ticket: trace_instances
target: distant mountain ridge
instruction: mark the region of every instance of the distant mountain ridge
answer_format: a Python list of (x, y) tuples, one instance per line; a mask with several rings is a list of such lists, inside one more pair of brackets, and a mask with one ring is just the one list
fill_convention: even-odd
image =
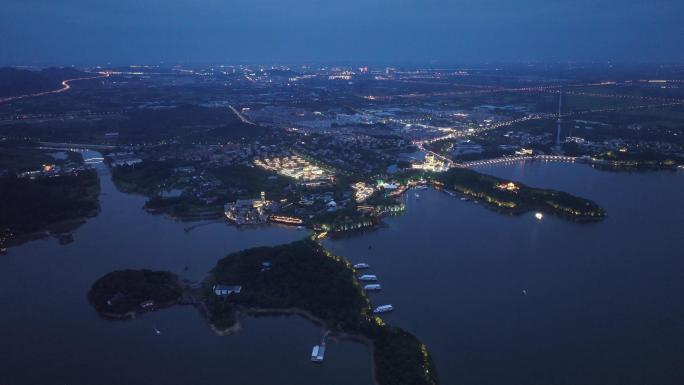
[(7, 67), (2, 67), (0, 70), (0, 97), (7, 97), (48, 91), (60, 88), (63, 80), (86, 77), (87, 73), (73, 68), (65, 67), (52, 67), (37, 71)]

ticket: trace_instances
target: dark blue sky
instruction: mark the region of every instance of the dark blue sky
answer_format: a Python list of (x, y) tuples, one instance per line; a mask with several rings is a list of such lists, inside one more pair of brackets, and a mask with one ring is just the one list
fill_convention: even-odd
[(188, 62), (201, 63), (336, 61), (408, 62), (421, 63), (455, 63), (529, 61), (563, 61), (684, 62), (684, 0), (337, 0), (0, 0), (0, 64), (68, 64)]

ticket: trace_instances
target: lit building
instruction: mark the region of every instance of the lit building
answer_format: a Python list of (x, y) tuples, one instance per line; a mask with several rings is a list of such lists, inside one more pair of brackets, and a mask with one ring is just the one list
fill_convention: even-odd
[(515, 154), (518, 155), (523, 155), (521, 156), (529, 155), (533, 155), (533, 149), (531, 149), (521, 148), (521, 149), (516, 151)]
[(360, 203), (366, 200), (375, 192), (374, 188), (368, 185), (363, 182), (358, 182), (350, 186), (354, 191), (355, 202)]
[(422, 169), (427, 171), (440, 172), (447, 171), (448, 167), (445, 162), (439, 160), (432, 154), (428, 153), (425, 157), (425, 161), (420, 164), (412, 164), (412, 168), (417, 169)]
[(518, 186), (512, 182), (502, 182), (496, 186), (498, 189), (507, 191), (516, 192), (519, 190), (519, 186)]
[(273, 203), (269, 201), (265, 200), (265, 194), (262, 193), (262, 197), (259, 199), (250, 199), (238, 200), (234, 202), (230, 202), (225, 205), (224, 210), (225, 217), (229, 220), (239, 225), (264, 223), (268, 221), (269, 217), (268, 212), (272, 209)]
[(334, 176), (326, 170), (313, 164), (306, 160), (298, 156), (291, 156), (289, 157), (257, 159), (253, 162), (259, 167), (300, 181), (304, 184), (314, 186), (333, 181)]
[(328, 77), (329, 80), (344, 80), (348, 81), (351, 80), (354, 73), (350, 71), (343, 71), (343, 72), (330, 75)]

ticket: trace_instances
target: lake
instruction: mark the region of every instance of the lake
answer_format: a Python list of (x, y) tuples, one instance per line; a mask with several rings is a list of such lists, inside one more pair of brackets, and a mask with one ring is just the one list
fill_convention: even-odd
[(361, 236), (325, 241), (326, 248), (355, 262), (367, 262), (378, 276), (384, 291), (371, 297), (375, 305), (392, 303), (396, 310), (385, 319), (416, 334), (431, 350), (442, 384), (684, 384), (684, 206), (681, 202), (684, 180), (682, 172), (618, 173), (599, 171), (587, 165), (536, 162), (483, 168), (479, 171), (541, 187), (555, 188), (592, 199), (607, 209), (608, 217), (601, 223), (580, 224), (547, 215), (538, 221), (531, 212), (521, 216), (500, 215), (472, 202), (466, 202), (434, 190), (422, 190), (418, 199), (412, 190), (406, 197), (406, 215), (386, 219), (387, 227)]
[[(274, 226), (251, 229), (241, 229), (222, 223), (199, 226), (188, 232), (183, 230), (190, 225), (143, 212), (144, 197), (119, 193), (111, 181), (108, 170), (100, 162), (97, 166), (102, 186), (101, 213), (74, 232), (74, 242), (62, 247), (52, 238), (30, 242), (10, 249), (8, 255), (0, 256), (0, 353), (0, 385), (28, 384), (201, 384), (218, 383), (253, 384), (372, 384), (368, 348), (358, 343), (328, 341), (329, 349), (324, 366), (309, 361), (312, 346), (321, 340), (322, 330), (300, 317), (250, 317), (243, 319), (241, 331), (235, 335), (222, 337), (213, 334), (197, 311), (191, 307), (179, 307), (145, 315), (132, 321), (110, 321), (99, 318), (86, 299), (87, 291), (96, 279), (113, 270), (127, 268), (145, 268), (172, 271), (187, 279), (201, 280), (220, 258), (232, 252), (251, 247), (286, 243), (306, 237), (306, 231)], [(86, 152), (84, 158), (100, 156)], [(154, 327), (163, 332), (158, 337), (154, 332)]]
[[(378, 274), (384, 291), (370, 294), (374, 305), (392, 303), (396, 310), (384, 318), (416, 334), (427, 345), (434, 357), (442, 384), (680, 384), (684, 382), (684, 209), (681, 203), (684, 175), (675, 172), (613, 173), (595, 170), (586, 165), (535, 163), (489, 167), (479, 170), (534, 186), (560, 189), (592, 199), (607, 209), (608, 219), (598, 224), (578, 224), (547, 215), (540, 221), (531, 214), (510, 217), (431, 189), (406, 195), (407, 213), (386, 219), (386, 227), (348, 238), (327, 239), (324, 246), (354, 262), (370, 263), (369, 273)], [(117, 268), (147, 268), (172, 271), (187, 279), (200, 280), (221, 256), (244, 248), (285, 243), (305, 237), (306, 231), (274, 226), (240, 229), (220, 223), (202, 225), (186, 232), (188, 225), (142, 211), (145, 198), (117, 192), (104, 165), (96, 164), (102, 183), (101, 213), (74, 232), (74, 243), (62, 247), (53, 239), (37, 240), (12, 249), (0, 259), (0, 384), (203, 384), (218, 383), (251, 384), (371, 384), (369, 353), (364, 345), (347, 341), (329, 343), (325, 364), (309, 362), (311, 347), (320, 340), (322, 330), (300, 317), (246, 317), (241, 332), (222, 338), (211, 333), (196, 309), (180, 307), (145, 315), (133, 321), (110, 321), (99, 318), (86, 300), (87, 291), (97, 278)]]

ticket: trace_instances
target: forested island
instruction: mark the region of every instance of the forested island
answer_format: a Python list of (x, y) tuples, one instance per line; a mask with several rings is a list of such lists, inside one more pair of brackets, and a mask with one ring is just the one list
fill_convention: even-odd
[[(26, 178), (17, 178), (10, 176), (0, 177), (0, 222), (2, 226), (0, 230), (0, 247), (6, 247), (22, 243), (23, 241), (49, 234), (65, 234), (70, 232), (76, 227), (84, 222), (86, 218), (95, 216), (99, 211), (98, 197), (99, 193), (99, 180), (95, 170), (85, 170), (80, 172), (56, 177), (42, 177), (34, 179)], [(68, 237), (59, 239), (63, 242), (67, 242)]]
[[(104, 317), (121, 319), (177, 304), (193, 304), (204, 314), (211, 327), (220, 334), (227, 334), (238, 330), (240, 316), (244, 314), (298, 314), (320, 325), (339, 337), (352, 339), (369, 345), (373, 359), (373, 374), (375, 382), (380, 385), (433, 385), (438, 383), (436, 372), (427, 348), (414, 336), (399, 328), (388, 325), (379, 317), (373, 315), (369, 300), (355, 276), (355, 271), (347, 260), (326, 251), (317, 243), (308, 239), (280, 246), (252, 248), (231, 254), (220, 260), (201, 285), (182, 284), (174, 274), (144, 270), (127, 270), (110, 273), (95, 282), (88, 295), (89, 300), (99, 314)], [(226, 294), (216, 288), (232, 288)]]
[(443, 173), (432, 175), (433, 180), (437, 186), (460, 193), (465, 196), (480, 200), (495, 210), (515, 214), (519, 214), (533, 210), (545, 212), (578, 221), (595, 221), (603, 219), (606, 215), (604, 210), (593, 201), (556, 190), (535, 188), (463, 168), (453, 168)]
[(84, 222), (86, 218), (97, 215), (99, 211), (98, 197), (100, 190), (99, 178), (95, 170), (85, 168), (81, 157), (78, 153), (68, 152), (59, 154), (62, 159), (55, 159), (48, 151), (25, 145), (19, 148), (3, 143), (0, 147), (0, 250), (23, 243), (25, 241), (51, 234), (56, 235), (63, 244), (71, 241), (70, 232)]
[(183, 293), (183, 287), (177, 276), (171, 273), (147, 270), (121, 270), (109, 273), (96, 281), (89, 292), (88, 299), (102, 316), (109, 318), (130, 318), (145, 310), (159, 309), (177, 304)]
[(600, 169), (611, 171), (639, 171), (662, 170), (674, 170), (683, 163), (682, 159), (677, 157), (672, 157), (653, 152), (631, 152), (627, 153), (618, 151), (609, 151), (591, 157), (591, 164)]

